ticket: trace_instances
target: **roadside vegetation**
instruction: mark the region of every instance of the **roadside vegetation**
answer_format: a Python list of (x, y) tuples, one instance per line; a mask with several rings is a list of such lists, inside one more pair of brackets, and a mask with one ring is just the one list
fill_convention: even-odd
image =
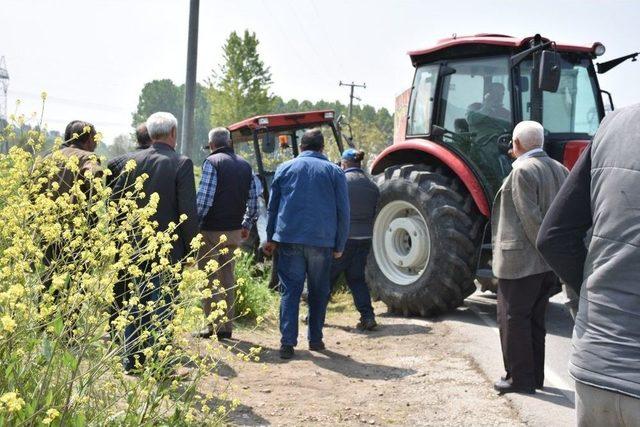
[[(143, 177), (131, 183), (119, 201), (110, 200), (111, 191), (99, 177), (87, 176), (76, 181), (68, 192), (59, 192), (56, 176), (62, 164), (78, 174), (77, 159), (66, 159), (56, 150), (64, 141), (56, 139), (52, 155), (46, 158), (36, 155), (47, 138), (39, 123), (23, 135), (25, 117), (12, 117), (12, 122), (0, 132), (0, 143), (10, 146), (9, 154), (0, 154), (0, 293), (0, 425), (208, 425), (225, 424), (226, 413), (237, 404), (225, 391), (203, 386), (203, 382), (215, 382), (216, 370), (224, 357), (214, 340), (191, 340), (191, 332), (202, 327), (204, 320), (199, 300), (208, 293), (206, 275), (218, 267), (213, 263), (209, 264), (206, 272), (194, 268), (199, 241), (193, 241), (192, 251), (183, 263), (173, 264), (168, 258), (175, 227), (160, 233), (151, 219), (159, 200), (151, 194), (149, 205), (138, 207), (137, 200), (142, 196)], [(172, 316), (154, 315), (150, 329), (141, 329), (133, 320), (144, 314), (157, 313), (162, 302), (139, 304), (146, 285), (155, 275), (162, 278), (162, 292), (172, 296), (167, 303)], [(146, 360), (132, 376), (124, 372), (122, 362), (125, 328), (132, 328), (140, 334), (132, 344), (149, 343), (142, 352)], [(257, 295), (240, 298), (250, 316), (265, 315), (268, 295), (243, 272), (246, 281), (241, 289)], [(126, 281), (129, 293), (122, 308), (114, 311), (114, 286), (117, 281)], [(242, 360), (256, 360), (256, 349), (251, 349), (240, 355)], [(219, 306), (210, 320), (216, 323), (223, 312)]]

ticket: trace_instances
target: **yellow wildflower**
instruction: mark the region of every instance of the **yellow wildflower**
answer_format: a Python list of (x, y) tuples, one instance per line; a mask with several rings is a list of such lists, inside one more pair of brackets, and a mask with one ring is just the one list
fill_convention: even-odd
[(46, 425), (50, 424), (52, 421), (59, 417), (60, 414), (58, 410), (52, 408), (52, 409), (47, 410), (46, 414), (46, 418), (42, 419), (42, 423)]
[(0, 403), (5, 407), (8, 412), (16, 412), (22, 409), (25, 403), (23, 399), (19, 397), (19, 395), (15, 392), (7, 392), (0, 397)]
[(0, 323), (2, 323), (2, 329), (5, 331), (10, 333), (14, 331), (16, 326), (16, 322), (8, 315), (4, 315), (1, 319), (0, 317)]

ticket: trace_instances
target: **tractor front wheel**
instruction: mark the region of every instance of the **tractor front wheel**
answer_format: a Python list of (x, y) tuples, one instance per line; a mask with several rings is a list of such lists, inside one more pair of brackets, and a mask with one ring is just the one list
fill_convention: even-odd
[(461, 305), (464, 299), (475, 290), (474, 276), (483, 219), (472, 200), (458, 179), (447, 176), (442, 170), (422, 165), (390, 166), (378, 180), (381, 196), (374, 225), (373, 240), (366, 271), (367, 281), (374, 297), (385, 302), (391, 312), (407, 315), (431, 316), (441, 313)]

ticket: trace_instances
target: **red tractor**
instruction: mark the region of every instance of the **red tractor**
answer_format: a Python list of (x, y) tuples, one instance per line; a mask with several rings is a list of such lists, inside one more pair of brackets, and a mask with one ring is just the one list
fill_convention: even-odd
[(571, 168), (594, 134), (606, 113), (601, 94), (608, 95), (609, 107), (613, 109), (610, 95), (598, 86), (597, 72), (605, 72), (627, 59), (635, 59), (637, 53), (594, 66), (592, 60), (604, 53), (604, 45), (581, 46), (556, 43), (539, 36), (520, 38), (490, 34), (468, 37), (457, 37), (441, 40), (431, 48), (408, 52), (416, 70), (412, 88), (399, 97), (394, 144), (383, 151), (372, 164), (371, 171), (380, 186), (381, 198), (374, 226), (373, 246), (367, 268), (367, 278), (373, 294), (386, 303), (391, 311), (407, 315), (433, 315), (457, 307), (476, 289), (474, 279), (489, 286), (493, 278), (490, 267), (491, 241), (489, 221), (493, 199), (503, 180), (511, 170), (511, 160), (508, 154), (512, 128), (521, 120), (536, 120), (545, 127), (545, 149), (554, 158)]

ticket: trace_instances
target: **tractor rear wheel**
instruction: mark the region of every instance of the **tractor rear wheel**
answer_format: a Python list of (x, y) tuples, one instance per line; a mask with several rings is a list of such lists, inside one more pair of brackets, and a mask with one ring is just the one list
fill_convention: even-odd
[(374, 298), (382, 300), (394, 314), (427, 316), (436, 315), (461, 305), (464, 299), (475, 290), (474, 279), (482, 226), (484, 219), (477, 209), (472, 199), (458, 179), (446, 175), (442, 169), (423, 165), (404, 165), (387, 168), (377, 179), (381, 195), (374, 226), (372, 249), (367, 263), (366, 276)]

